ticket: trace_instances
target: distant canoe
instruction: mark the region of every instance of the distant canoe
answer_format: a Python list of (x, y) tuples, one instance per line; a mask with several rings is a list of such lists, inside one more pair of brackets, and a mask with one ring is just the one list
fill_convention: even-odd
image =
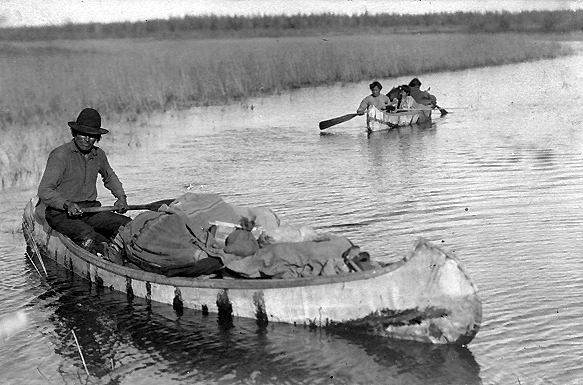
[(176, 308), (185, 307), (216, 314), (220, 317), (242, 317), (255, 319), (259, 322), (280, 322), (313, 327), (340, 328), (378, 336), (440, 344), (468, 344), (479, 330), (482, 314), (482, 305), (475, 286), (456, 257), (424, 240), (419, 240), (412, 253), (399, 261), (377, 269), (340, 275), (289, 279), (225, 279), (169, 277), (110, 262), (86, 251), (64, 236), (49, 229), (43, 215), (35, 210), (35, 202), (31, 200), (23, 211), (23, 231), (28, 244), (42, 258), (50, 258), (80, 276), (104, 288), (127, 293), (128, 297), (134, 296), (172, 305)]
[(431, 121), (432, 109), (422, 110), (415, 110), (392, 113), (381, 111), (372, 104), (367, 111), (367, 132), (370, 133), (377, 131), (387, 130), (401, 126), (405, 126), (426, 123)]

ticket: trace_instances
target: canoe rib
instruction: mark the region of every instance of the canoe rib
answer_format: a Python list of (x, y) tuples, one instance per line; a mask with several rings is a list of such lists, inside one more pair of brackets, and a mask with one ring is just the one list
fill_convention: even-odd
[(186, 307), (229, 317), (236, 316), (255, 319), (259, 322), (280, 322), (336, 328), (353, 328), (357, 331), (380, 336), (442, 344), (467, 344), (473, 339), (481, 324), (482, 306), (476, 288), (456, 258), (424, 240), (419, 240), (414, 250), (400, 261), (379, 269), (334, 276), (324, 276), (283, 280), (196, 279), (192, 278), (168, 277), (111, 263), (82, 249), (65, 236), (49, 229), (42, 216), (37, 215), (33, 201), (25, 207), (23, 219), (24, 234), (29, 244), (36, 244), (43, 254), (82, 277), (112, 290), (178, 307)]

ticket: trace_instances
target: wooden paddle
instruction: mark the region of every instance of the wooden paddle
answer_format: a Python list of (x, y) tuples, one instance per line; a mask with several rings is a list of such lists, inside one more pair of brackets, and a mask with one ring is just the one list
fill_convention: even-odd
[(319, 126), (320, 130), (323, 130), (333, 126), (347, 121), (359, 115), (355, 113), (350, 113), (352, 114), (347, 114), (340, 117), (335, 118), (319, 122)]
[[(146, 204), (133, 205), (129, 205), (128, 210), (147, 210), (156, 211), (164, 204), (168, 205), (176, 199), (166, 199), (164, 200), (157, 201)], [(117, 209), (113, 206), (102, 206), (98, 207), (93, 207), (81, 208), (81, 211), (85, 213), (92, 213), (110, 211), (114, 211)]]

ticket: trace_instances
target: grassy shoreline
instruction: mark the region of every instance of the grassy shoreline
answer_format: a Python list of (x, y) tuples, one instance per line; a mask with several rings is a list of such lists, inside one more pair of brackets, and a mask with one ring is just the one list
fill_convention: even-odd
[(543, 41), (533, 36), (514, 34), (445, 34), (441, 35), (395, 35), (232, 39), (214, 40), (89, 40), (13, 43), (0, 43), (0, 87), (3, 91), (0, 100), (0, 189), (35, 182), (42, 173), (48, 152), (69, 137), (65, 122), (73, 119), (83, 107), (92, 106), (106, 116), (109, 123), (146, 120), (148, 113), (199, 106), (235, 103), (251, 97), (299, 88), (386, 78), (497, 65), (556, 57), (571, 53), (557, 42)]

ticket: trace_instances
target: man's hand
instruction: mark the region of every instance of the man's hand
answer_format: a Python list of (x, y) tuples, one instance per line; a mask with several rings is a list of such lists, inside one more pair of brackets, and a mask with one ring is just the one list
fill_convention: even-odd
[(122, 196), (118, 198), (118, 200), (114, 203), (115, 211), (116, 211), (122, 214), (128, 211), (129, 207), (129, 206), (127, 203), (126, 196)]
[(66, 201), (63, 206), (67, 212), (68, 216), (73, 217), (77, 217), (82, 215), (83, 213), (82, 209), (75, 203), (73, 202)]

